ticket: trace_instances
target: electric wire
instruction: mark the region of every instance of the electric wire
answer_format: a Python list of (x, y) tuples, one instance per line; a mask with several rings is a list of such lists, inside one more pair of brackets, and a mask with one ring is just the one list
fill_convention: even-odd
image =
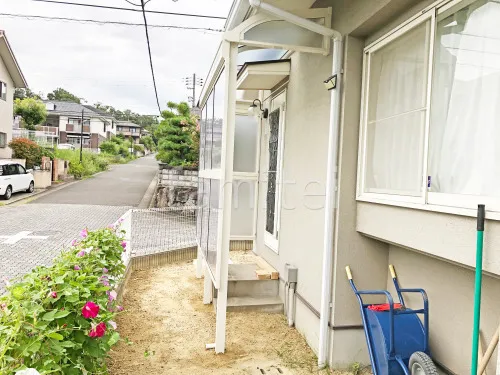
[[(30, 20), (62, 21), (65, 22), (76, 22), (86, 24), (110, 25), (127, 26), (142, 27), (145, 25), (141, 23), (134, 23), (118, 21), (113, 21), (105, 20), (101, 21), (92, 19), (81, 19), (65, 17), (40, 16), (38, 15), (27, 15), (7, 13), (0, 13), (0, 16), (3, 16), (11, 18), (22, 18)], [(172, 29), (187, 30), (218, 33), (224, 31), (220, 29), (216, 29), (200, 27), (179, 26), (175, 25), (163, 25), (153, 24), (148, 26), (152, 28), (159, 28)]]
[(144, 22), (147, 44), (149, 57), (152, 76), (155, 94), (158, 108), (160, 114), (162, 113), (161, 108), (159, 100), (157, 87), (154, 70), (152, 56), (150, 43), (148, 27), (146, 14), (144, 0), (141, 0), (142, 10)]
[[(90, 4), (78, 3), (62, 1), (48, 0), (31, 0), (31, 1), (48, 3), (64, 5), (80, 6), (85, 7), (91, 7), (95, 8), (115, 10), (137, 12), (143, 12), (139, 9), (133, 9), (129, 8), (106, 6), (102, 5)], [(176, 16), (191, 17), (204, 18), (225, 20), (226, 17), (207, 15), (186, 13), (170, 12), (150, 10), (146, 10), (145, 12), (155, 14), (169, 15)]]

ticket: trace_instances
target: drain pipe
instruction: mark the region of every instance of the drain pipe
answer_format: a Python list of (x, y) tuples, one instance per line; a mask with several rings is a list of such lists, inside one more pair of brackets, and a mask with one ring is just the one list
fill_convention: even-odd
[(325, 216), (322, 280), (321, 306), (320, 309), (320, 328), (318, 358), (318, 368), (326, 368), (329, 336), (328, 324), (331, 311), (331, 300), (333, 265), (334, 239), (334, 226), (338, 184), (338, 148), (340, 128), (341, 89), (342, 81), (342, 62), (343, 42), (340, 34), (334, 38), (332, 75), (337, 77), (336, 87), (331, 92), (330, 125), (329, 129), (327, 171), (326, 191)]
[(259, 0), (248, 0), (251, 6), (286, 21), (333, 39), (333, 76), (336, 76), (336, 87), (331, 90), (331, 101), (328, 146), (327, 178), (326, 187), (325, 220), (323, 255), (322, 286), (320, 316), (320, 335), (319, 340), (318, 363), (319, 368), (326, 368), (327, 358), (329, 333), (328, 326), (331, 309), (330, 307), (331, 299), (334, 240), (334, 215), (337, 196), (337, 173), (338, 165), (337, 161), (340, 117), (341, 95), (340, 88), (342, 81), (342, 56), (343, 44), (342, 35), (337, 31), (326, 27)]

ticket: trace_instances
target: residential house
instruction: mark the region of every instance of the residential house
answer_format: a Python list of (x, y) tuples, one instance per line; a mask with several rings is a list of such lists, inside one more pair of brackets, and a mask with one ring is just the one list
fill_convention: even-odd
[(16, 59), (13, 51), (8, 41), (4, 31), (0, 30), (0, 158), (10, 158), (12, 155), (12, 150), (7, 146), (12, 138), (13, 101), (15, 88), (27, 88), (27, 83)]
[(126, 139), (132, 138), (134, 144), (139, 144), (140, 138), (142, 137), (143, 131), (140, 125), (138, 125), (129, 121), (116, 121), (117, 133), (118, 134), (122, 134)]
[(87, 106), (76, 103), (63, 101), (45, 101), (47, 112), (46, 126), (58, 129), (59, 133), (59, 143), (69, 143), (75, 145), (76, 148), (80, 147), (81, 140), (83, 140), (83, 147), (95, 151), (99, 150), (99, 144), (103, 142), (116, 132), (113, 117), (90, 106)]
[[(425, 288), (430, 300), (430, 344), (434, 360), (450, 373), (463, 374), (470, 370), (474, 288), (476, 205), (486, 203), (487, 214), (481, 324), (482, 335), (489, 341), (498, 327), (500, 282), (500, 204), (498, 145), (500, 141), (498, 102), (500, 95), (500, 2), (491, 0), (236, 0), (231, 8), (222, 42), (201, 95), (200, 188), (203, 203), (198, 220), (199, 256), (207, 267), (205, 295), (217, 288), (216, 353), (225, 351), (225, 328), (230, 240), (239, 239), (253, 240), (253, 250), (284, 275), (289, 264), (298, 269), (298, 281), (291, 301), (293, 322), (317, 354), (319, 366), (345, 367), (355, 362), (369, 363), (358, 304), (343, 270), (349, 264), (360, 289), (393, 289), (387, 266), (395, 265), (402, 286)], [(409, 295), (405, 301), (412, 307), (422, 306), (419, 298)], [(245, 109), (252, 105), (260, 116), (249, 116)], [(285, 299), (286, 278), (281, 284), (281, 297)]]

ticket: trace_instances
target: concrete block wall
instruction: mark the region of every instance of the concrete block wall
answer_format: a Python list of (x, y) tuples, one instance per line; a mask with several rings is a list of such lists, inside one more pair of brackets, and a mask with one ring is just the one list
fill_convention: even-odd
[(159, 177), (158, 181), (160, 186), (170, 186), (189, 187), (198, 188), (198, 170), (189, 170), (178, 168), (174, 169), (161, 169), (159, 173)]

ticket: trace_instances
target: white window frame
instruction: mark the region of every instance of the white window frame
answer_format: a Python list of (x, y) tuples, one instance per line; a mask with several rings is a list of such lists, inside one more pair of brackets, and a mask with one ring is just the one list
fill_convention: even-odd
[[(369, 45), (364, 49), (362, 88), (361, 111), (358, 166), (357, 201), (384, 204), (468, 216), (476, 216), (477, 204), (486, 204), (487, 210), (491, 212), (487, 217), (496, 220), (500, 220), (500, 198), (484, 196), (476, 196), (430, 192), (427, 185), (429, 149), (429, 140), (431, 105), (432, 81), (434, 66), (434, 46), (436, 39), (437, 16), (458, 5), (466, 6), (474, 2), (474, 0), (440, 0), (429, 6)], [(369, 83), (370, 54), (378, 50), (419, 25), (430, 20), (429, 62), (427, 82), (425, 128), (423, 158), (422, 192), (421, 196), (401, 195), (394, 191), (394, 194), (369, 192), (365, 192), (365, 181), (367, 146), (367, 123)]]
[[(273, 251), (279, 255), (279, 232), (281, 219), (282, 185), (284, 158), (284, 140), (286, 121), (286, 114), (287, 92), (286, 88), (273, 93), (270, 103), (271, 103), (270, 113), (279, 108), (280, 110), (280, 119), (278, 139), (278, 155), (277, 160), (276, 183), (275, 201), (274, 222), (274, 229), (272, 234), (268, 232), (266, 228), (264, 228), (264, 244)], [(283, 94), (284, 99), (283, 103), (278, 107), (274, 107), (274, 100)], [(266, 151), (267, 157), (269, 152), (267, 139), (266, 142)], [(269, 161), (268, 156), (266, 159), (267, 167), (268, 169)], [(266, 199), (266, 219), (267, 217), (267, 197)], [(268, 126), (270, 120), (268, 120), (265, 125)], [(266, 186), (266, 198), (267, 196), (267, 184)]]
[(7, 101), (7, 83), (0, 81), (0, 99)]
[(7, 146), (7, 133), (3, 132), (0, 132), (0, 148), (6, 148)]

